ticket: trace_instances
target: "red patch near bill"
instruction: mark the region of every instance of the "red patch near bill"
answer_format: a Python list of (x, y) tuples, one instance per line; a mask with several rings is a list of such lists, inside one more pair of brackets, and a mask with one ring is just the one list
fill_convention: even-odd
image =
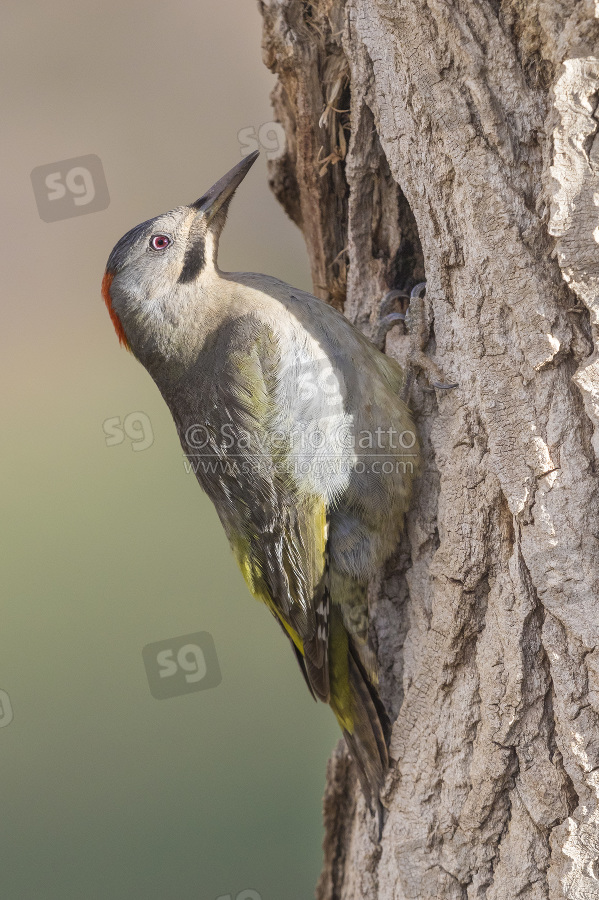
[(112, 299), (110, 293), (110, 287), (115, 274), (107, 271), (104, 275), (102, 282), (101, 292), (117, 335), (120, 344), (129, 350), (130, 348), (121, 320), (113, 308), (112, 303)]

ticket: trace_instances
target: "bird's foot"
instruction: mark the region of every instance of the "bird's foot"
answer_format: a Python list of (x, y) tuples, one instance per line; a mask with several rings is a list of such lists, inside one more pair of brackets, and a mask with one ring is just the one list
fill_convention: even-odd
[[(398, 290), (390, 290), (383, 297), (380, 304), (378, 314), (378, 319), (372, 341), (379, 350), (383, 351), (385, 346), (386, 336), (390, 329), (400, 322), (405, 323), (410, 298), (404, 291)], [(401, 305), (403, 311), (397, 312), (397, 305)]]
[[(410, 338), (410, 347), (407, 357), (408, 368), (404, 393), (409, 393), (415, 370), (423, 370), (431, 387), (424, 390), (449, 390), (458, 387), (457, 383), (447, 382), (441, 368), (423, 352), (429, 339), (429, 322), (424, 297), (426, 285), (423, 281), (414, 287), (409, 296), (403, 291), (391, 290), (383, 298), (380, 305), (378, 322), (374, 342), (379, 349), (383, 350), (388, 331), (402, 321)], [(405, 312), (390, 311), (399, 303), (405, 304)]]
[(424, 351), (429, 339), (429, 320), (424, 298), (427, 283), (423, 282), (413, 288), (410, 295), (410, 300), (406, 322), (411, 341), (411, 345), (408, 357), (408, 363), (416, 369), (423, 370), (432, 387), (427, 389), (449, 390), (457, 388), (459, 384), (452, 382), (447, 382), (443, 372), (435, 362), (425, 355)]

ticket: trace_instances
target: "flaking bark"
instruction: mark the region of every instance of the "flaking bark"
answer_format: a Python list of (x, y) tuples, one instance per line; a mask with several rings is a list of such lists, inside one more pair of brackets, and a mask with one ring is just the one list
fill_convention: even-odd
[[(599, 363), (595, 349), (599, 320), (599, 5), (589, 0), (272, 0), (262, 3), (265, 63), (279, 76), (272, 102), (287, 135), (287, 153), (270, 166), (272, 188), (307, 240), (315, 293), (339, 307), (366, 333), (374, 333), (379, 300), (390, 287), (408, 288), (425, 278), (432, 312), (429, 352), (459, 389), (435, 396), (419, 377), (411, 399), (424, 447), (424, 464), (402, 546), (371, 592), (383, 696), (395, 720), (390, 751), (394, 760), (383, 800), (388, 811), (381, 844), (341, 747), (330, 758), (325, 799), (325, 861), (317, 892), (318, 900), (599, 899), (599, 500), (596, 453), (599, 449)], [(387, 337), (387, 352), (404, 359), (408, 340), (396, 330)]]

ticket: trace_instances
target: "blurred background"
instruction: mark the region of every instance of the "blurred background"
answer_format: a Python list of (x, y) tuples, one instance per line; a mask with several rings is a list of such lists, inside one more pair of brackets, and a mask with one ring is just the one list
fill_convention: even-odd
[[(0, 753), (2, 772), (0, 835), (0, 895), (8, 900), (154, 900), (297, 900), (312, 897), (321, 862), (321, 806), (326, 759), (339, 734), (330, 710), (312, 702), (281, 631), (265, 609), (251, 598), (234, 563), (215, 513), (184, 465), (174, 426), (156, 387), (132, 356), (120, 348), (98, 290), (106, 260), (115, 241), (134, 224), (198, 197), (257, 143), (276, 153), (278, 138), (268, 98), (274, 80), (261, 61), (261, 19), (249, 0), (189, 0), (28, 4), (5, 0), (2, 19), (2, 202), (8, 224), (1, 245), (3, 282), (1, 341), (3, 545), (0, 677)], [(310, 289), (304, 241), (268, 191), (264, 151), (233, 202), (219, 257), (223, 269), (263, 271)], [(213, 638), (223, 681), (217, 686), (160, 700), (151, 695), (141, 649), (205, 631)], [(102, 168), (91, 173), (93, 196), (75, 161), (97, 155)], [(42, 221), (38, 205), (59, 211), (56, 221)], [(41, 167), (42, 176), (33, 187), (30, 172)]]

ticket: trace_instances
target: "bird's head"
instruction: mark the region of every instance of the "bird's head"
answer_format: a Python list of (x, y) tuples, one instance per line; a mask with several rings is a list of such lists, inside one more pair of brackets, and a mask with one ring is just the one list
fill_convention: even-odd
[(197, 313), (198, 294), (204, 285), (209, 291), (209, 281), (218, 272), (217, 263), (218, 244), (233, 194), (258, 156), (258, 150), (244, 159), (219, 180), (203, 195), (189, 206), (183, 206), (144, 222), (127, 232), (114, 247), (109, 257), (102, 285), (102, 293), (120, 342), (138, 355), (145, 348), (154, 353), (168, 346), (172, 334), (185, 319)]

